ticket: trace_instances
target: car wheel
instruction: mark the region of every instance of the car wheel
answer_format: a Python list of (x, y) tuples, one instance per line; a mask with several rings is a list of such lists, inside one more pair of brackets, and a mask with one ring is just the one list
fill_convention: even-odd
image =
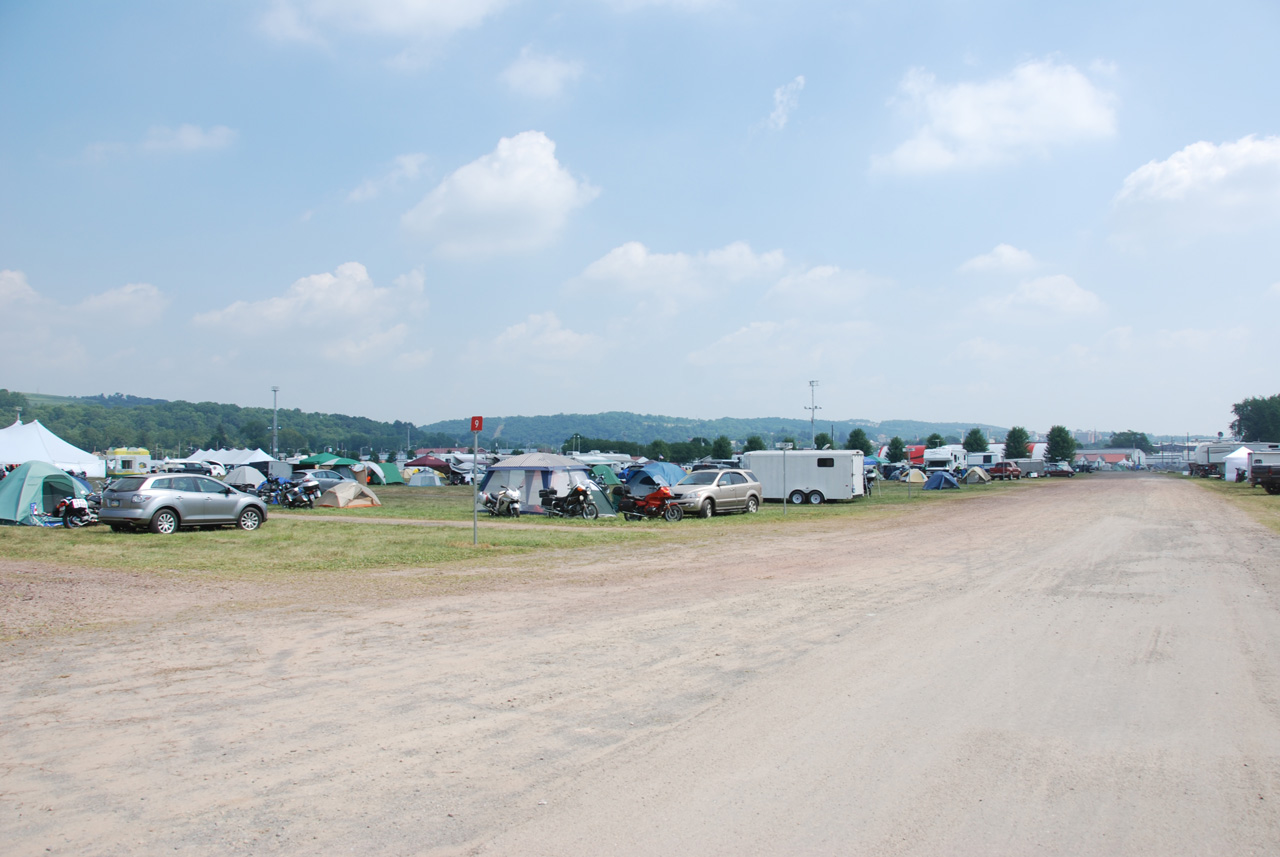
[(748, 497), (745, 510), (747, 514), (753, 514), (757, 512), (759, 508), (759, 500), (754, 495)]
[(157, 512), (150, 521), (149, 528), (150, 532), (160, 534), (172, 534), (178, 530), (180, 524), (180, 520), (176, 512), (171, 509), (165, 508)]
[(253, 507), (248, 507), (242, 511), (237, 520), (237, 525), (240, 529), (248, 531), (256, 530), (261, 525), (262, 519), (262, 515), (260, 511)]
[(1268, 483), (1263, 486), (1267, 494), (1274, 495), (1280, 494), (1280, 484), (1274, 483)]
[(673, 503), (667, 506), (663, 515), (664, 519), (669, 522), (677, 522), (683, 519), (683, 511), (681, 507)]
[(597, 506), (593, 503), (585, 503), (582, 512), (582, 517), (587, 520), (596, 520), (599, 516), (599, 511)]
[(804, 491), (798, 490), (794, 490), (788, 496), (788, 502), (798, 505), (804, 503), (806, 500), (806, 495)]
[(811, 505), (821, 505), (825, 499), (821, 492), (816, 490), (811, 492), (807, 496), (807, 502)]
[(714, 502), (710, 499), (706, 499), (700, 506), (698, 512), (699, 517), (705, 519), (711, 518), (715, 514)]

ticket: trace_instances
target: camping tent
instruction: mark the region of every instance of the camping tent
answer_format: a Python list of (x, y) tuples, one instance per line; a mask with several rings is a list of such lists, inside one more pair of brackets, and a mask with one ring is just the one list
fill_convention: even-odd
[(59, 502), (68, 497), (84, 498), (87, 493), (79, 482), (57, 467), (46, 462), (32, 460), (21, 465), (0, 482), (0, 523), (32, 525), (38, 526), (42, 523), (35, 514), (51, 515)]
[(939, 470), (933, 472), (924, 486), (924, 490), (930, 490), (953, 489), (959, 488), (959, 484), (953, 475), (945, 471)]
[(354, 482), (344, 481), (335, 484), (323, 493), (318, 505), (322, 507), (352, 508), (380, 506), (381, 504), (376, 495), (364, 485)]
[(190, 455), (188, 460), (208, 462), (215, 462), (224, 466), (229, 470), (235, 467), (243, 465), (254, 465), (274, 461), (271, 455), (258, 448), (252, 450), (246, 449), (224, 449), (214, 450), (198, 450)]
[(511, 486), (520, 492), (520, 509), (522, 513), (545, 514), (539, 494), (541, 490), (553, 489), (558, 496), (563, 496), (576, 483), (586, 484), (602, 516), (612, 515), (613, 508), (609, 501), (590, 480), (590, 472), (586, 464), (569, 457), (545, 453), (529, 453), (504, 459), (489, 466), (479, 490), (494, 493)]
[(590, 469), (593, 480), (598, 484), (603, 486), (614, 485), (619, 485), (622, 483), (612, 468), (605, 464), (594, 464)]
[(391, 462), (381, 462), (379, 463), (371, 463), (369, 467), (369, 482), (377, 484), (405, 484), (405, 480), (396, 464)]
[(255, 489), (265, 481), (266, 477), (257, 469), (248, 465), (242, 465), (231, 470), (224, 479), (227, 484), (240, 490), (249, 491)]
[(677, 465), (663, 461), (651, 461), (638, 469), (632, 469), (627, 472), (624, 482), (629, 492), (634, 496), (645, 496), (663, 486), (673, 487), (688, 474), (685, 470)]
[(55, 466), (59, 469), (85, 473), (89, 478), (104, 478), (106, 473), (104, 460), (63, 440), (43, 426), (38, 420), (24, 424), (20, 420), (0, 431), (0, 465), (24, 463), (28, 461), (41, 461)]
[(451, 472), (450, 464), (436, 457), (429, 455), (423, 455), (406, 463), (406, 467), (414, 466), (419, 467), (427, 467), (447, 475)]
[(1229, 482), (1237, 482), (1237, 473), (1244, 473), (1244, 479), (1248, 479), (1250, 450), (1242, 446), (1224, 458), (1224, 481)]
[(439, 474), (429, 469), (425, 469), (411, 475), (407, 484), (412, 487), (423, 487), (440, 486), (444, 484)]
[(927, 481), (923, 471), (915, 468), (910, 468), (899, 473), (899, 481), (906, 482), (912, 484), (923, 484)]
[(964, 475), (962, 481), (968, 484), (983, 484), (991, 482), (992, 478), (986, 470), (981, 467), (971, 467)]

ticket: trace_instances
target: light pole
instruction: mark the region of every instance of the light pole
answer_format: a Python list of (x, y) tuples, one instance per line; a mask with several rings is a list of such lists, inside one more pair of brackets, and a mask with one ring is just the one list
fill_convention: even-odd
[(811, 413), (811, 447), (816, 446), (815, 422), (816, 414), (816, 410), (820, 409), (820, 406), (816, 406), (815, 399), (815, 390), (819, 383), (817, 380), (811, 380), (809, 383), (811, 390), (811, 405), (806, 407)]
[(272, 458), (278, 458), (278, 414), (277, 395), (280, 388), (277, 386), (272, 386), (273, 398), (273, 427)]

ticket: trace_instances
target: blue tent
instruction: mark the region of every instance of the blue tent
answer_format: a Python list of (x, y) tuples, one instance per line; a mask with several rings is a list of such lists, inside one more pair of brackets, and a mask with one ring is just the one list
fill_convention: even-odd
[(934, 471), (925, 484), (924, 490), (959, 489), (959, 484), (955, 477), (949, 473), (940, 470)]
[(677, 465), (663, 461), (650, 461), (641, 468), (631, 470), (623, 476), (623, 480), (629, 492), (634, 496), (645, 496), (662, 486), (673, 487), (687, 475), (686, 471)]

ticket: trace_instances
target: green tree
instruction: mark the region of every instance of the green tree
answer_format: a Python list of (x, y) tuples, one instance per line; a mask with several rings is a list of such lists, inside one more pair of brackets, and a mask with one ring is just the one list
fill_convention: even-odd
[(1232, 410), (1237, 417), (1231, 424), (1231, 431), (1245, 442), (1280, 442), (1280, 393), (1266, 398), (1251, 397), (1233, 405)]
[(765, 449), (765, 444), (763, 438), (758, 435), (749, 435), (746, 440), (743, 448), (744, 452), (756, 451)]
[(814, 448), (820, 450), (828, 446), (834, 447), (835, 445), (831, 436), (825, 432), (819, 432), (814, 437)]
[(230, 446), (227, 428), (223, 423), (219, 422), (214, 432), (207, 441), (205, 445), (206, 449), (222, 449)]
[(646, 447), (645, 456), (651, 459), (656, 459), (669, 460), (671, 457), (671, 446), (663, 440), (658, 439), (653, 441)]
[(858, 450), (867, 455), (874, 455), (877, 447), (869, 438), (863, 428), (856, 428), (851, 431), (845, 444), (845, 448), (851, 450)]
[(1030, 435), (1024, 427), (1015, 426), (1010, 428), (1006, 435), (1004, 457), (1008, 459), (1025, 459), (1030, 458)]
[(987, 438), (981, 429), (975, 427), (967, 433), (962, 443), (966, 452), (975, 453), (984, 452), (988, 451), (989, 447)]
[(1064, 426), (1056, 425), (1050, 428), (1047, 437), (1046, 459), (1052, 462), (1069, 461), (1074, 457), (1076, 449), (1076, 442), (1072, 435)]
[(933, 433), (925, 439), (925, 446), (930, 449), (939, 448), (945, 445), (946, 441), (944, 437), (937, 433)]
[(1136, 448), (1148, 454), (1153, 454), (1156, 450), (1145, 433), (1129, 430), (1112, 434), (1110, 444), (1111, 448)]
[(270, 428), (265, 420), (255, 417), (251, 417), (242, 424), (240, 431), (240, 436), (246, 448), (255, 448), (269, 449), (271, 438)]
[(733, 454), (733, 448), (731, 440), (726, 435), (719, 435), (712, 444), (712, 457), (721, 460), (726, 460), (731, 458)]
[(891, 463), (895, 463), (903, 461), (907, 459), (907, 453), (906, 446), (901, 437), (895, 436), (889, 441), (887, 452), (887, 457)]
[(0, 418), (7, 426), (17, 419), (17, 409), (22, 408), (25, 412), (29, 412), (29, 405), (25, 396), (18, 392), (11, 392), (6, 389), (0, 389)]

